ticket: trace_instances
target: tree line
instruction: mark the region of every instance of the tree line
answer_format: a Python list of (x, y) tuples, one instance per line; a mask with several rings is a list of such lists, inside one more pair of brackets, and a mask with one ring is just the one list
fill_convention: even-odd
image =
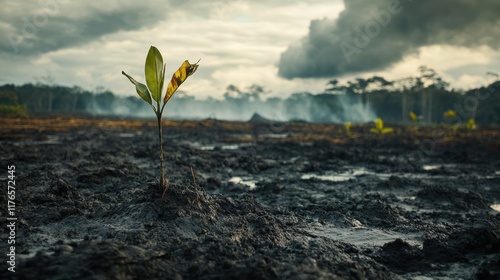
[[(489, 73), (495, 80), (488, 85), (465, 91), (450, 89), (448, 84), (432, 69), (421, 66), (417, 76), (393, 81), (377, 76), (369, 78), (358, 78), (342, 83), (335, 79), (330, 80), (322, 93), (301, 92), (292, 94), (286, 98), (274, 97), (266, 97), (267, 92), (263, 86), (255, 85), (242, 89), (230, 84), (227, 88), (223, 100), (210, 98), (203, 100), (198, 100), (191, 96), (179, 91), (173, 98), (177, 99), (166, 111), (168, 118), (198, 119), (209, 117), (232, 120), (248, 120), (255, 112), (270, 119), (283, 121), (294, 120), (301, 120), (313, 122), (369, 122), (378, 117), (392, 123), (406, 123), (410, 121), (409, 113), (412, 112), (419, 116), (419, 122), (427, 124), (445, 122), (444, 111), (454, 110), (461, 121), (465, 121), (471, 118), (475, 119), (476, 123), (485, 125), (500, 124), (500, 82), (496, 73)], [(17, 117), (52, 115), (89, 116), (102, 115), (150, 118), (148, 105), (135, 96), (121, 97), (101, 87), (92, 92), (76, 86), (70, 87), (38, 83), (18, 85), (8, 84), (0, 86), (0, 116), (19, 116)]]

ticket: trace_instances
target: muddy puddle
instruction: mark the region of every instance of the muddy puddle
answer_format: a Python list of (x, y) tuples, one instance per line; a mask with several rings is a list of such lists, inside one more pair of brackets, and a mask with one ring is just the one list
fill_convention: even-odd
[[(2, 136), (0, 154), (3, 162), (16, 165), (16, 209), (19, 220), (16, 235), (16, 273), (8, 272), (6, 264), (0, 272), (1, 279), (356, 279), (500, 279), (500, 151), (493, 146), (479, 146), (477, 139), (465, 139), (436, 147), (433, 153), (415, 158), (418, 147), (400, 137), (377, 138), (353, 134), (348, 142), (325, 135), (313, 125), (284, 125), (278, 133), (263, 129), (263, 124), (222, 123), (215, 127), (202, 123), (184, 123), (166, 127), (165, 152), (169, 188), (165, 193), (158, 185), (157, 135), (154, 126), (127, 127), (122, 120), (119, 127), (91, 126), (41, 134), (31, 129), (15, 129), (15, 137)], [(2, 226), (0, 251), (7, 252), (7, 230)], [(7, 195), (2, 191), (2, 205), (7, 205)], [(191, 167), (196, 175), (196, 181), (192, 179)], [(5, 219), (6, 212), (2, 210), (0, 218)]]

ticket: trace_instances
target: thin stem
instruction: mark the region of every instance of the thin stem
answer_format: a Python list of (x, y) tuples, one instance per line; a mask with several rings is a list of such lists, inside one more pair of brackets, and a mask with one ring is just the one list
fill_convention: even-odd
[(159, 157), (160, 159), (160, 186), (161, 188), (165, 188), (164, 181), (165, 183), (164, 176), (164, 157), (162, 139), (162, 124), (161, 115), (158, 114), (157, 117), (158, 121), (159, 137), (159, 147), (160, 153)]

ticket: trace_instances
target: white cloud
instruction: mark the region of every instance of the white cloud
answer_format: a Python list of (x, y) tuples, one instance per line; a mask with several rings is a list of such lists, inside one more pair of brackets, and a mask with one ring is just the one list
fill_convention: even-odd
[[(496, 62), (495, 58), (499, 58), (499, 54), (490, 48), (485, 46), (474, 49), (442, 45), (433, 45), (419, 48), (417, 54), (411, 55), (406, 57), (386, 70), (369, 72), (358, 75), (352, 75), (344, 76), (341, 80), (343, 81), (352, 79), (356, 77), (370, 77), (374, 75), (385, 77), (394, 80), (418, 75), (418, 68), (423, 65), (432, 68), (455, 88), (460, 88), (467, 89), (478, 86), (484, 85), (488, 82), (485, 78), (485, 74), (489, 69), (499, 71), (500, 67)], [(472, 66), (480, 67), (483, 71), (475, 75), (470, 74)]]

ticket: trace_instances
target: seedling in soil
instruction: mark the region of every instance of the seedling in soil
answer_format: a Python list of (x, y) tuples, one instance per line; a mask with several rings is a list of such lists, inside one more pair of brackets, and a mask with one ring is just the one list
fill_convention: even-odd
[(162, 55), (156, 47), (151, 46), (147, 55), (145, 65), (145, 77), (147, 86), (144, 84), (138, 82), (129, 75), (122, 71), (122, 74), (125, 75), (136, 88), (138, 95), (151, 106), (156, 115), (158, 123), (159, 143), (160, 173), (160, 186), (166, 190), (164, 168), (164, 160), (162, 138), (162, 114), (165, 106), (175, 92), (184, 81), (197, 70), (199, 61), (191, 65), (187, 59), (183, 63), (173, 75), (169, 83), (164, 97), (162, 99), (162, 94), (165, 77), (165, 69), (166, 65), (163, 61)]
[(410, 111), (409, 115), (413, 123), (416, 124), (418, 121), (418, 116), (412, 111)]
[(370, 131), (370, 132), (378, 134), (384, 134), (391, 133), (395, 130), (392, 128), (388, 128), (384, 127), (384, 124), (382, 119), (381, 118), (377, 118), (375, 122), (375, 128), (371, 128)]
[(414, 133), (416, 133), (418, 129), (418, 128), (417, 124), (419, 119), (417, 114), (412, 111), (411, 112), (410, 110), (409, 115), (411, 119), (413, 124), (411, 128), (409, 129)]
[(443, 113), (444, 117), (450, 119), (456, 117), (456, 112), (453, 110), (449, 110)]
[(350, 122), (348, 122), (344, 124), (344, 126), (346, 134), (350, 135), (350, 130), (352, 126), (352, 123)]
[(469, 120), (467, 124), (467, 129), (470, 130), (475, 130), (477, 127), (474, 119), (473, 118), (469, 119)]

